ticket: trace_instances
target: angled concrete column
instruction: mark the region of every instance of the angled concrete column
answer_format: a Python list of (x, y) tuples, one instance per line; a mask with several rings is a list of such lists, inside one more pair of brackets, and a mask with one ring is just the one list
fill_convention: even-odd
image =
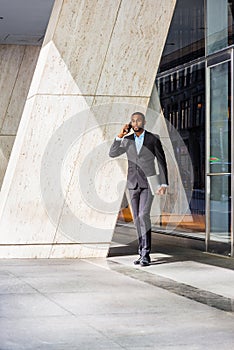
[(108, 157), (109, 147), (121, 125), (127, 121), (131, 113), (136, 110), (146, 111), (154, 81), (175, 5), (176, 0), (138, 0), (134, 1), (124, 0), (72, 0), (68, 1), (56, 0), (31, 86), (2, 188), (0, 208), (0, 257), (75, 257), (106, 256), (112, 236), (125, 187), (126, 159), (113, 160)]

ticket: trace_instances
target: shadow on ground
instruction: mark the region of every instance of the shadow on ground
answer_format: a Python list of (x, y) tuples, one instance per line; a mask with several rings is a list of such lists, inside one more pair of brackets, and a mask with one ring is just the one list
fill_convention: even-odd
[[(229, 269), (234, 270), (234, 259), (229, 257), (205, 252), (205, 244), (204, 240), (200, 240), (189, 238), (178, 237), (158, 232), (152, 232), (152, 253), (159, 253), (168, 256), (164, 256), (156, 260), (152, 260), (151, 264), (154, 265), (183, 261), (194, 261), (207, 264), (209, 265), (223, 267)], [(115, 230), (108, 256), (110, 257), (136, 255), (138, 252), (138, 244), (136, 231), (133, 224), (117, 224)]]

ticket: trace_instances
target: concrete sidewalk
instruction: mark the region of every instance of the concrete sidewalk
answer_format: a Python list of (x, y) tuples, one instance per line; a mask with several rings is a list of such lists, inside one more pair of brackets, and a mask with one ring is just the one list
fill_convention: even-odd
[(73, 259), (55, 260), (0, 260), (0, 350), (31, 349), (59, 350), (126, 349), (160, 349), (181, 350), (216, 349), (229, 350), (233, 348), (234, 340), (234, 282), (233, 259), (211, 256), (195, 250), (169, 246), (163, 248), (158, 245), (159, 252), (152, 253), (152, 266), (140, 268), (133, 265), (134, 255), (111, 256), (107, 259), (97, 259), (77, 260)]

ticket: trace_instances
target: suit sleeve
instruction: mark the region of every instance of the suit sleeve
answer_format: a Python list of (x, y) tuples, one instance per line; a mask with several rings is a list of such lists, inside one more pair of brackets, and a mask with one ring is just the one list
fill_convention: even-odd
[(168, 179), (168, 172), (166, 159), (165, 154), (163, 149), (162, 144), (159, 138), (159, 136), (156, 137), (155, 148), (155, 155), (158, 161), (159, 171), (160, 176), (160, 180), (161, 184), (165, 184), (167, 185), (169, 184)]
[(109, 153), (109, 156), (113, 158), (117, 157), (126, 152), (126, 149), (124, 139), (120, 141), (115, 139), (112, 145), (111, 146)]

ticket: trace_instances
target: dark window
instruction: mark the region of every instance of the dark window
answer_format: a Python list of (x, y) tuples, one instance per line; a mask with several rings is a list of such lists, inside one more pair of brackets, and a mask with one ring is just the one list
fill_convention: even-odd
[(178, 0), (176, 6), (167, 39), (165, 45), (159, 70), (161, 72), (201, 57), (205, 55), (205, 36), (204, 13), (204, 0)]
[[(194, 180), (190, 205), (191, 213), (199, 216), (205, 214), (205, 56), (204, 23), (204, 0), (178, 0), (163, 53), (156, 82), (157, 87), (159, 87), (159, 79), (165, 82), (164, 88), (158, 89), (159, 95), (165, 118), (169, 121), (168, 126), (169, 135), (172, 130), (172, 126), (178, 131), (184, 142), (184, 149), (178, 146), (177, 142), (171, 137), (175, 155), (179, 164), (182, 164), (186, 158), (186, 152), (189, 152), (192, 163), (194, 176)], [(191, 186), (187, 181), (188, 177), (184, 171), (185, 167), (181, 172), (181, 178), (189, 198), (191, 194)]]

